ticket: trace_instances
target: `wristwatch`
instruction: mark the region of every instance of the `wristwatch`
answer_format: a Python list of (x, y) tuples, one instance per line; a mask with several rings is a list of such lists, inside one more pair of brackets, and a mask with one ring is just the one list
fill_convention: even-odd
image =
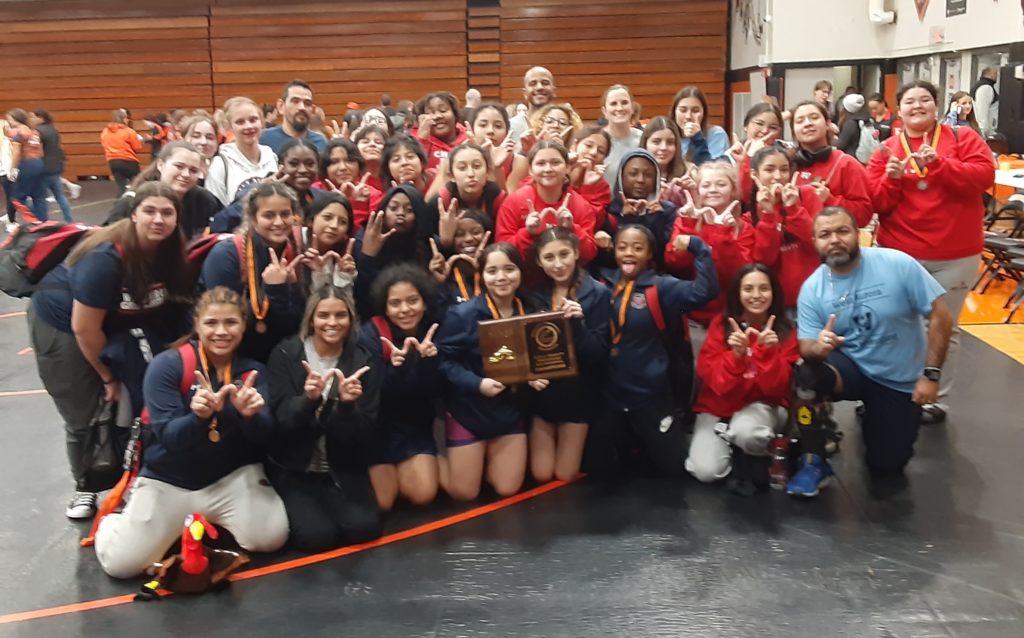
[(934, 382), (939, 382), (941, 377), (941, 368), (935, 367), (925, 367), (923, 371), (922, 376), (927, 379)]

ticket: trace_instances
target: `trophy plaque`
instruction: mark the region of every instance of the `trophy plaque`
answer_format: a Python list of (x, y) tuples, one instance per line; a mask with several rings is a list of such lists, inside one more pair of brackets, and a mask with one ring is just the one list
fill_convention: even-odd
[(547, 312), (489, 321), (479, 322), (480, 347), (485, 375), (507, 385), (538, 379), (552, 379), (577, 376), (576, 357), (570, 322), (561, 312)]

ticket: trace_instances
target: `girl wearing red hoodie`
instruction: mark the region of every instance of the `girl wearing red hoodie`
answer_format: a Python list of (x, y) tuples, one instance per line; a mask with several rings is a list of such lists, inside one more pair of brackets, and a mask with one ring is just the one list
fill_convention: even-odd
[(531, 181), (507, 197), (499, 210), (496, 226), (496, 241), (513, 243), (526, 259), (536, 237), (548, 227), (561, 226), (573, 231), (580, 241), (580, 259), (586, 264), (596, 256), (597, 250), (594, 240), (594, 232), (599, 222), (604, 220), (604, 212), (609, 201), (591, 202), (578, 190), (570, 185), (568, 177), (569, 163), (568, 153), (560, 141), (544, 140), (536, 143), (529, 153)]
[[(780, 282), (768, 266), (755, 262), (742, 267), (728, 290), (726, 310), (713, 321), (698, 358), (697, 373), (703, 383), (693, 410), (697, 415), (686, 465), (686, 470), (701, 482), (711, 482), (725, 477), (733, 470), (730, 444), (746, 455), (764, 457), (774, 433), (785, 424), (789, 400), (791, 369), (799, 357), (796, 333), (785, 314)], [(738, 491), (751, 490), (748, 485), (735, 485)]]
[(754, 229), (752, 260), (768, 265), (780, 277), (784, 298), (784, 307), (794, 309), (803, 281), (820, 265), (820, 258), (815, 247), (812, 232), (813, 218), (823, 207), (812, 186), (795, 186), (790, 157), (778, 146), (769, 146), (758, 151), (751, 160), (750, 178), (755, 186), (750, 198), (749, 212), (743, 217)]
[(805, 101), (797, 105), (792, 111), (791, 125), (794, 139), (799, 144), (794, 159), (798, 169), (796, 186), (812, 185), (824, 206), (841, 206), (851, 213), (860, 227), (868, 226), (874, 213), (864, 167), (853, 157), (838, 151), (832, 145), (828, 110), (817, 101)]
[(469, 116), (469, 134), (467, 138), (489, 151), (491, 157), (492, 177), (497, 184), (504, 188), (505, 182), (513, 167), (515, 141), (511, 138), (509, 117), (502, 105), (494, 103), (485, 103), (476, 108)]
[(466, 141), (466, 128), (458, 122), (459, 105), (455, 97), (450, 92), (435, 92), (425, 96), (415, 105), (414, 112), (418, 119), (417, 127), (412, 132), (423, 147), (427, 157), (426, 169), (436, 169), (447, 158), (450, 151), (456, 146)]
[[(954, 128), (938, 122), (937, 88), (929, 82), (915, 81), (903, 87), (896, 96), (903, 130), (888, 139), (870, 161), (867, 173), (871, 184), (873, 201), (879, 215), (878, 245), (905, 252), (919, 261), (945, 289), (947, 303), (954, 318), (958, 318), (968, 292), (975, 278), (984, 242), (982, 221), (984, 216), (982, 194), (994, 183), (995, 169), (991, 152), (983, 139), (969, 127)], [(959, 344), (959, 331), (955, 325), (940, 389), (940, 402), (946, 397), (952, 384), (956, 350)], [(930, 423), (942, 421), (948, 408), (943, 402), (923, 406), (923, 422)]]
[(665, 251), (665, 270), (682, 279), (692, 279), (692, 257), (685, 249), (680, 251), (679, 246), (686, 236), (698, 235), (711, 247), (721, 292), (717, 299), (690, 313), (691, 342), (698, 348), (708, 324), (720, 313), (724, 305), (725, 294), (739, 268), (749, 262), (753, 243), (753, 233), (750, 223), (745, 222), (740, 210), (738, 178), (735, 168), (726, 160), (714, 160), (700, 166), (697, 182), (698, 191), (696, 202), (685, 189), (684, 194), (688, 203), (681, 207), (673, 228), (670, 241)]
[(737, 167), (740, 179), (741, 198), (745, 201), (750, 200), (753, 189), (753, 183), (751, 179), (751, 158), (760, 150), (775, 143), (782, 134), (783, 116), (778, 107), (771, 103), (761, 102), (751, 107), (747, 112), (743, 121), (745, 141), (741, 142), (738, 136), (733, 133), (733, 144), (729, 151), (729, 157)]

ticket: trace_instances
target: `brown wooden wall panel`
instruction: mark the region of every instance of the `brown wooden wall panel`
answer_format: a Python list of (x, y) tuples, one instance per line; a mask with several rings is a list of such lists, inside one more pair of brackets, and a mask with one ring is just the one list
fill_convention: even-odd
[(502, 0), (501, 98), (506, 101), (521, 101), (523, 75), (528, 68), (539, 65), (549, 68), (555, 77), (558, 99), (570, 101), (585, 119), (599, 118), (601, 94), (611, 84), (622, 83), (631, 88), (645, 118), (668, 112), (674, 92), (688, 84), (697, 84), (707, 93), (711, 120), (718, 123), (723, 119), (728, 22), (728, 0), (647, 0), (639, 2), (616, 0), (590, 0), (585, 16), (579, 13), (579, 4), (573, 0)]
[(297, 77), (312, 83), (316, 101), (331, 118), (340, 118), (350, 100), (366, 105), (378, 103), (381, 94), (390, 94), (394, 102), (404, 99), (416, 100), (429, 91), (444, 88), (460, 96), (466, 89), (467, 65), (465, 0), (439, 0), (432, 2), (411, 0), (387, 3), (326, 2), (289, 5), (286, 12), (250, 3), (220, 2), (211, 7), (210, 36), (214, 98), (218, 105), (233, 95), (245, 94), (260, 102), (273, 102), (279, 97), (282, 85)]
[(559, 99), (571, 101), (587, 119), (599, 117), (599, 98), (608, 85), (621, 82), (632, 87), (646, 117), (666, 112), (675, 90), (686, 84), (699, 84), (708, 95), (712, 120), (721, 122), (724, 111), (728, 0), (590, 0), (582, 13), (576, 0), (504, 0), (489, 7), (463, 0), (402, 0), (376, 4), (362, 0), (308, 1), (284, 5), (271, 0), (135, 0), (128, 4), (106, 0), (0, 0), (0, 59), (6, 60), (0, 107), (46, 108), (53, 112), (62, 133), (72, 175), (108, 174), (97, 139), (113, 108), (130, 108), (136, 117), (181, 108), (214, 108), (233, 95), (246, 95), (261, 103), (276, 101), (282, 86), (294, 77), (309, 81), (329, 118), (339, 118), (349, 101), (372, 105), (386, 92), (395, 100), (416, 99), (433, 90), (447, 89), (460, 98), (470, 85), (480, 90), (486, 100), (521, 101), (522, 75), (531, 65), (545, 65), (555, 73)]

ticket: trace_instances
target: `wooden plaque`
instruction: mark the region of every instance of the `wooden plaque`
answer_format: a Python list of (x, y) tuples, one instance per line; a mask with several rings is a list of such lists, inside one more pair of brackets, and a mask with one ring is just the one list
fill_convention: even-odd
[(504, 384), (515, 384), (537, 379), (552, 379), (576, 376), (578, 372), (571, 325), (561, 312), (547, 312), (489, 321), (479, 322), (480, 346), (485, 375)]

